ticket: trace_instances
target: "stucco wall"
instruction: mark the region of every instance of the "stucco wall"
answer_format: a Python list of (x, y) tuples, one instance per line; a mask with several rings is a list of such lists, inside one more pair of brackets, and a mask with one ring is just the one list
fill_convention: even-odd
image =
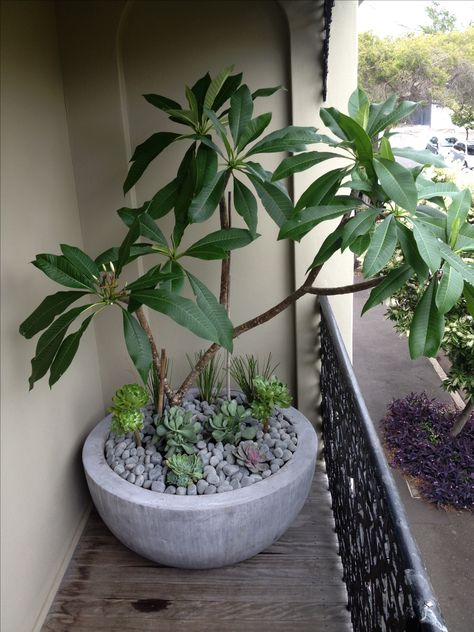
[(25, 341), (18, 333), (18, 326), (46, 295), (61, 289), (29, 264), (37, 252), (58, 252), (58, 243), (82, 244), (81, 232), (72, 170), (58, 53), (53, 2), (2, 2), (1, 203), (1, 355), (1, 479), (2, 591), (1, 632), (30, 632), (63, 570), (62, 566), (89, 503), (80, 460), (81, 445), (88, 431), (103, 411), (94, 332), (88, 331), (74, 365), (51, 392), (44, 378), (29, 394), (27, 380), (34, 348), (33, 341)]

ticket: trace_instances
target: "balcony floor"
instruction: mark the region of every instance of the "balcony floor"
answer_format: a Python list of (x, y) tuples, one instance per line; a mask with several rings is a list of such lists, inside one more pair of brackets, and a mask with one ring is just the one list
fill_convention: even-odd
[(236, 565), (215, 570), (187, 571), (161, 566), (140, 557), (118, 542), (94, 511), (90, 517), (43, 627), (43, 632), (153, 631), (166, 632), (250, 632), (343, 632), (352, 630), (348, 611), (345, 587), (341, 579), (342, 568), (338, 554), (326, 477), (318, 465), (310, 496), (301, 513), (283, 537), (268, 549), (251, 559)]

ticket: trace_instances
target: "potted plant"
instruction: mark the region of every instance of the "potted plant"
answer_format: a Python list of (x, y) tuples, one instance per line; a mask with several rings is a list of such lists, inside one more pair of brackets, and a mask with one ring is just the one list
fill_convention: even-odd
[[(174, 143), (183, 146), (184, 155), (175, 177), (139, 208), (122, 208), (117, 212), (129, 231), (120, 246), (110, 248), (94, 259), (75, 246), (61, 245), (61, 254), (38, 254), (33, 264), (53, 280), (70, 289), (48, 296), (19, 329), (27, 339), (42, 331), (32, 363), (30, 387), (48, 372), (51, 387), (61, 376), (72, 361), (85, 330), (97, 313), (108, 308), (121, 309), (126, 347), (144, 385), (151, 382), (152, 402), (146, 407), (146, 397), (140, 385), (126, 385), (116, 393), (110, 415), (93, 430), (84, 447), (83, 461), (97, 511), (120, 540), (141, 554), (162, 563), (192, 568), (204, 568), (237, 562), (265, 548), (283, 533), (302, 507), (310, 486), (316, 453), (316, 436), (310, 423), (290, 406), (288, 391), (268, 366), (258, 366), (255, 358), (225, 360), (226, 388), (222, 396), (215, 387), (215, 356), (221, 347), (231, 355), (233, 339), (275, 317), (305, 294), (339, 294), (373, 286), (366, 309), (388, 298), (415, 274), (424, 285), (411, 326), (409, 342), (412, 356), (434, 355), (439, 347), (446, 310), (461, 293), (473, 304), (474, 269), (463, 255), (473, 248), (473, 228), (465, 221), (471, 198), (467, 191), (444, 190), (423, 177), (423, 165), (442, 162), (430, 152), (391, 149), (389, 128), (409, 114), (417, 105), (392, 98), (381, 104), (369, 104), (366, 95), (358, 89), (349, 100), (349, 117), (333, 108), (321, 108), (321, 118), (334, 136), (320, 135), (315, 128), (291, 126), (265, 134), (272, 113), (252, 117), (255, 99), (271, 96), (280, 87), (251, 90), (230, 67), (212, 79), (208, 73), (185, 91), (187, 106), (153, 93), (144, 97), (185, 131), (155, 133), (135, 149), (123, 191), (131, 189), (152, 161)], [(228, 316), (231, 250), (245, 247), (259, 237), (257, 197), (279, 228), (279, 238), (299, 242), (322, 222), (338, 218), (338, 223), (316, 254), (300, 287), (272, 308), (234, 327)], [(158, 311), (212, 344), (196, 358), (183, 384), (173, 387), (166, 376), (166, 352), (158, 348), (143, 307)], [(336, 251), (348, 248), (364, 258), (365, 282), (352, 286), (322, 289), (314, 286), (318, 273)], [(293, 174), (334, 158), (338, 165), (315, 180), (294, 204), (284, 182)], [(191, 270), (193, 258), (221, 262), (221, 284), (218, 298)], [(221, 226), (185, 249), (180, 247), (183, 235), (193, 223), (204, 223), (218, 210)], [(147, 272), (129, 284), (122, 282), (122, 271), (133, 259), (146, 256), (152, 263)], [(290, 153), (273, 172), (266, 170), (255, 158), (273, 152)], [(403, 255), (400, 265), (385, 276), (380, 274), (399, 244)], [(172, 236), (164, 236), (158, 220), (173, 211), (175, 220)], [(202, 389), (215, 402), (203, 401), (189, 389), (198, 378)], [(245, 394), (231, 393), (229, 375), (232, 371)], [(332, 151), (306, 151), (308, 144), (328, 144)], [(407, 169), (394, 160), (399, 155), (417, 164)], [(181, 295), (185, 281), (191, 287), (195, 301)], [(246, 228), (233, 227), (234, 212), (241, 216)], [(80, 318), (79, 328), (66, 336), (69, 326)], [(351, 195), (338, 193), (343, 186)], [(225, 193), (230, 187), (232, 204)]]

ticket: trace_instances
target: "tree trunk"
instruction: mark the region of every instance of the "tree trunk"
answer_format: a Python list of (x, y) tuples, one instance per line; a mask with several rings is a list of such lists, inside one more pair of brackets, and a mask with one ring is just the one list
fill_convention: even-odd
[(453, 427), (451, 431), (451, 435), (453, 438), (459, 435), (469, 420), (471, 416), (474, 412), (474, 400), (470, 400), (466, 405), (457, 418)]

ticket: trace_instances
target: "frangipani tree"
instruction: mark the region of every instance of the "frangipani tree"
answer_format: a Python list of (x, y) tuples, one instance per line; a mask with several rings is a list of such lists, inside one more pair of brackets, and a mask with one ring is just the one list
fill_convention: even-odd
[[(460, 191), (453, 185), (435, 184), (423, 176), (424, 164), (442, 164), (439, 158), (430, 153), (390, 147), (390, 128), (413, 111), (417, 104), (392, 99), (373, 105), (359, 89), (350, 98), (348, 116), (333, 108), (321, 108), (321, 118), (333, 136), (321, 135), (315, 128), (290, 126), (266, 134), (272, 116), (270, 112), (253, 117), (254, 100), (270, 96), (281, 87), (259, 89), (253, 92), (230, 67), (212, 79), (208, 73), (185, 91), (186, 105), (156, 94), (145, 94), (146, 100), (176, 123), (178, 132), (156, 132), (135, 149), (123, 191), (129, 192), (152, 162), (173, 145), (183, 146), (183, 157), (175, 177), (139, 208), (121, 208), (117, 213), (129, 230), (121, 245), (107, 249), (94, 260), (77, 247), (61, 244), (61, 254), (38, 254), (33, 264), (53, 280), (69, 289), (50, 294), (19, 328), (27, 339), (42, 331), (31, 366), (30, 387), (48, 372), (51, 387), (72, 362), (83, 334), (94, 317), (106, 308), (121, 309), (126, 347), (144, 383), (151, 371), (161, 376), (169, 403), (178, 405), (194, 379), (221, 346), (232, 353), (233, 339), (273, 318), (304, 295), (348, 293), (373, 286), (364, 311), (386, 299), (415, 275), (424, 286), (411, 327), (409, 341), (411, 357), (436, 355), (444, 328), (444, 315), (463, 293), (474, 312), (474, 268), (469, 257), (474, 247), (474, 228), (466, 220), (471, 200), (469, 191)], [(265, 312), (235, 326), (228, 317), (230, 252), (245, 247), (258, 238), (258, 200), (279, 228), (279, 239), (299, 242), (327, 220), (340, 220), (318, 251), (298, 289)], [(182, 384), (175, 389), (164, 378), (158, 349), (144, 311), (143, 305), (166, 316), (213, 344), (203, 353)], [(323, 266), (330, 266), (333, 253), (347, 249), (364, 257), (364, 283), (339, 288), (319, 288), (314, 284)], [(328, 170), (314, 181), (294, 204), (285, 184), (286, 179), (319, 163), (328, 162)], [(216, 296), (192, 271), (194, 258), (221, 262), (220, 296)], [(206, 222), (218, 211), (221, 229), (212, 231), (186, 249), (181, 248), (182, 237), (192, 224)], [(129, 284), (122, 282), (122, 271), (132, 260), (146, 255), (153, 263), (147, 272)], [(274, 171), (267, 171), (260, 161), (264, 155), (276, 152), (289, 153)], [(399, 245), (402, 253), (401, 264), (385, 276), (381, 272)], [(175, 216), (172, 235), (164, 235), (159, 220), (171, 212)], [(234, 212), (242, 217), (247, 228), (232, 227)], [(181, 295), (185, 282), (193, 289), (194, 301)], [(408, 168), (397, 163), (396, 157), (410, 158), (416, 166)], [(331, 160), (345, 158), (344, 166), (331, 167)], [(308, 151), (306, 147), (323, 143), (328, 148)], [(78, 319), (79, 327), (68, 335), (69, 326)], [(89, 301), (71, 309), (73, 303), (87, 297)], [(340, 194), (341, 186), (350, 191), (350, 195)], [(229, 205), (226, 190), (232, 193)]]

